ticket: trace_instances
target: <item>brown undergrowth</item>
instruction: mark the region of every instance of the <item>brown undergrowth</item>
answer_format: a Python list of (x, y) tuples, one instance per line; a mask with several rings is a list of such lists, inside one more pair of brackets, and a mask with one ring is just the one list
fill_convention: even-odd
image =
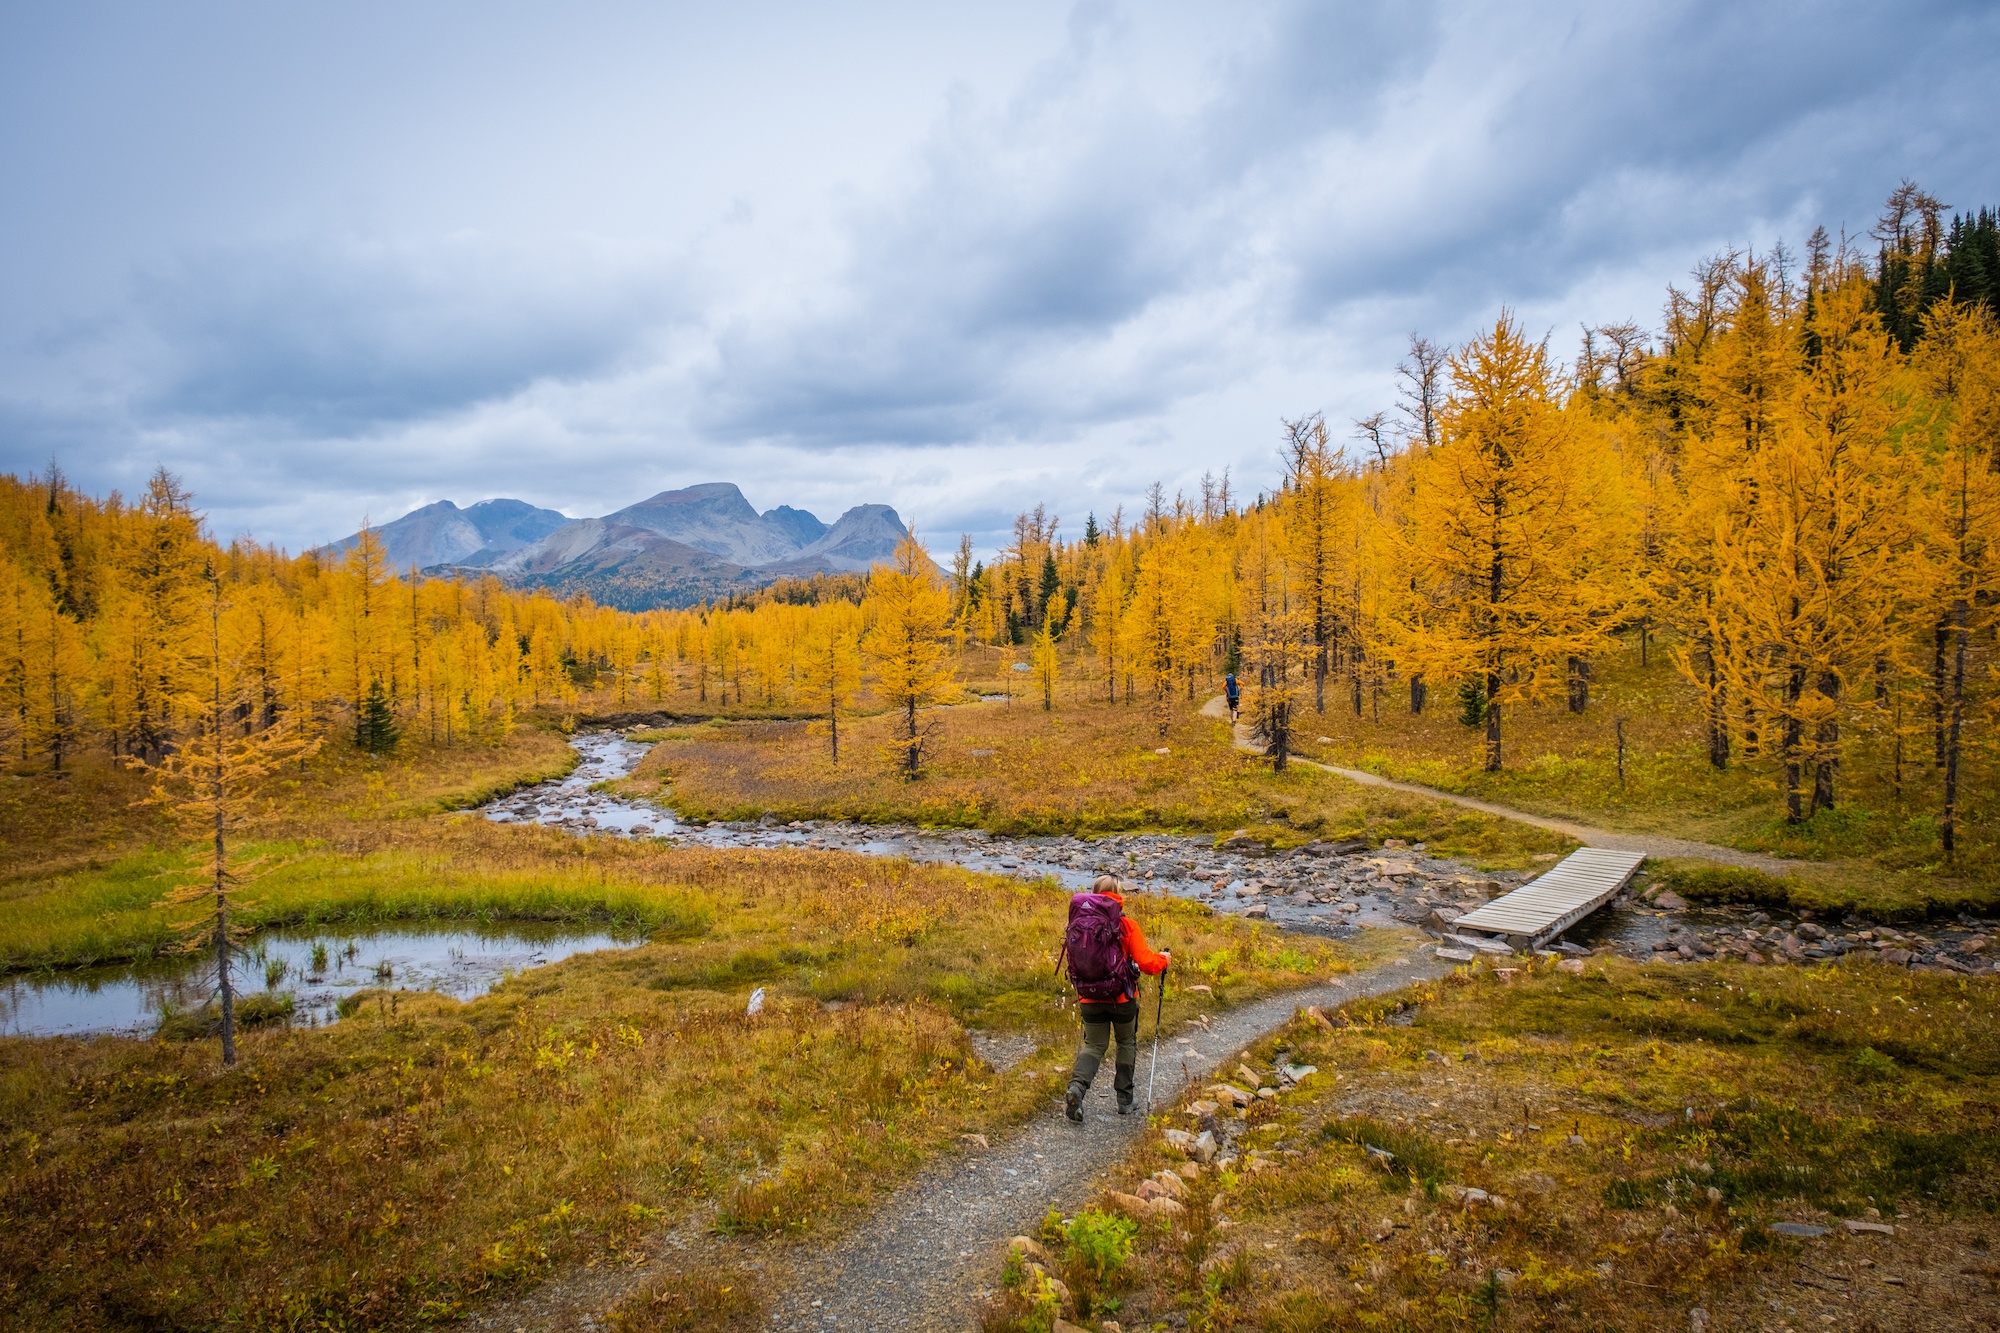
[[(1972, 1329), (1994, 1327), (2000, 1124), (2000, 986), (1876, 967), (1768, 970), (1724, 965), (1649, 967), (1593, 958), (1582, 976), (1534, 967), (1505, 982), (1484, 969), (1342, 1010), (1328, 1031), (1302, 1019), (1252, 1049), (1248, 1072), (1275, 1086), (1277, 1064), (1317, 1066), (1296, 1088), (1237, 1117), (1222, 1108), (1223, 1155), (1188, 1182), (1185, 1213), (1142, 1223), (1134, 1256), (1093, 1312), (1133, 1327), (1173, 1317), (1195, 1329), (1740, 1328)], [(1187, 1159), (1154, 1137), (1119, 1174), (1118, 1189)], [(1038, 1319), (1020, 1287), (988, 1316), (992, 1329), (1029, 1327)], [(1786, 1235), (1780, 1224), (1826, 1228), (1822, 1235)], [(1178, 1107), (1163, 1123), (1200, 1128)]]
[[(461, 876), (469, 891), (510, 883), (622, 903), (662, 924), (648, 945), (578, 957), (514, 978), (469, 1004), (420, 993), (371, 992), (335, 1027), (245, 1033), (238, 1067), (220, 1070), (212, 1043), (0, 1038), (0, 1326), (15, 1328), (405, 1328), (454, 1317), (570, 1265), (632, 1263), (665, 1228), (695, 1220), (728, 1234), (816, 1235), (963, 1134), (1004, 1128), (1054, 1094), (1046, 1058), (1004, 1078), (978, 1062), (966, 1025), (1069, 1036), (1051, 969), (1065, 897), (1058, 889), (844, 854), (716, 852), (631, 844), (460, 820), (382, 821), (355, 830), (318, 881), (300, 881), (328, 910), (391, 885), (415, 893), (427, 867)], [(1227, 1004), (1345, 967), (1342, 949), (1325, 941), (1290, 941), (1184, 902), (1138, 896), (1132, 912)], [(763, 1012), (745, 1014), (752, 987), (767, 988)]]

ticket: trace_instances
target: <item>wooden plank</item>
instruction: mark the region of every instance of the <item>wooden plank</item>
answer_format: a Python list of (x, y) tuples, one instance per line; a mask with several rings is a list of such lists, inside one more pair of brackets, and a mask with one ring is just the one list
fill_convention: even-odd
[(1604, 905), (1629, 881), (1644, 859), (1643, 854), (1588, 847), (1576, 852), (1532, 882), (1453, 921), (1453, 930), (1472, 929), (1527, 942), (1528, 947), (1538, 947)]

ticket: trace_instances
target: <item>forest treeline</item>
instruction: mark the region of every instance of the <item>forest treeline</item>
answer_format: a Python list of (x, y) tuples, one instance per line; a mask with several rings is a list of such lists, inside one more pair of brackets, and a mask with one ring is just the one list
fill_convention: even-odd
[(2000, 238), (1992, 211), (1956, 217), (1908, 183), (1889, 199), (1870, 254), (1818, 230), (1803, 254), (1722, 254), (1668, 292), (1660, 331), (1623, 323), (1589, 329), (1567, 367), (1509, 316), (1457, 349), (1412, 339), (1398, 406), (1335, 433), (1320, 416), (1284, 423), (1282, 481), (1245, 502), (1222, 479), (1170, 499), (1155, 485), (1141, 509), (1066, 539), (1045, 507), (1017, 518), (1010, 544), (990, 565), (974, 562), (969, 539), (938, 569), (912, 545), (875, 575), (792, 580), (695, 610), (626, 613), (479, 580), (427, 580), (389, 569), (368, 534), (339, 563), (207, 538), (187, 494), (162, 471), (136, 503), (79, 495), (59, 474), (0, 480), (0, 661), (10, 748), (53, 769), (81, 746), (157, 759), (205, 706), (189, 696), (208, 631), (202, 597), (220, 592), (235, 725), (248, 732), (276, 724), (375, 750), (404, 738), (453, 745), (504, 734), (525, 708), (570, 706), (584, 688), (626, 707), (676, 695), (821, 712), (836, 724), (871, 670), (876, 699), (906, 715), (904, 766), (921, 771), (924, 705), (953, 696), (950, 650), (970, 643), (1025, 650), (1048, 707), (1059, 677), (1102, 698), (1169, 712), (1235, 669), (1279, 765), (1305, 712), (1450, 709), (1482, 733), (1487, 768), (1506, 762), (1507, 720), (1524, 703), (1589, 709), (1593, 666), (1625, 641), (1668, 655), (1702, 701), (1709, 763), (1769, 768), (1795, 823), (1839, 802), (1843, 771), (1863, 760), (1935, 775), (1939, 837), (1950, 850), (1963, 820), (1965, 756), (1992, 746), (2000, 575), (1992, 542), (2000, 510)]

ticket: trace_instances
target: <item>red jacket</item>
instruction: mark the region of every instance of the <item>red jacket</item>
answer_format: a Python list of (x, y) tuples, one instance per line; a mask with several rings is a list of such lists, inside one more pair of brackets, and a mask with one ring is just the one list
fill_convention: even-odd
[[(1123, 946), (1127, 954), (1138, 966), (1143, 975), (1158, 975), (1166, 969), (1169, 961), (1167, 956), (1154, 950), (1148, 945), (1138, 924), (1130, 915), (1121, 915), (1121, 933)], [(1136, 990), (1126, 992), (1118, 1001), (1097, 1001), (1078, 999), (1082, 1005), (1122, 1003), (1135, 999)], [(1108, 891), (1105, 895), (1119, 902), (1122, 908), (1124, 901), (1122, 894)]]

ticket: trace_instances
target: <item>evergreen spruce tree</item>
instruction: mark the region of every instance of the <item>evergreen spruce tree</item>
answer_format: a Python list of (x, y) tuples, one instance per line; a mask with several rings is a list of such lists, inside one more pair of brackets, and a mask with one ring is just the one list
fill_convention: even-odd
[(373, 756), (393, 752), (400, 739), (400, 733), (380, 677), (372, 679), (367, 693), (357, 714), (356, 729), (356, 745)]

